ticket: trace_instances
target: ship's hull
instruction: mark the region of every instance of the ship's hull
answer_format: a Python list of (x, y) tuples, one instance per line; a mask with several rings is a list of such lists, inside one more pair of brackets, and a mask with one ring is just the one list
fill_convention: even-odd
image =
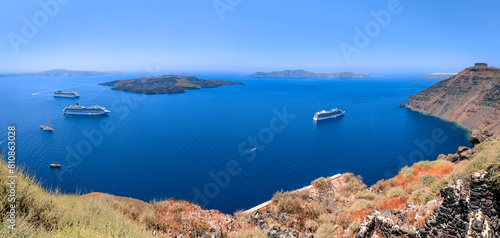
[(70, 112), (64, 111), (64, 115), (68, 115), (85, 116), (103, 116), (108, 114), (109, 112), (110, 111), (94, 112)]
[(54, 94), (53, 96), (55, 97), (68, 98), (78, 98), (81, 96), (77, 95), (58, 95)]
[(48, 126), (42, 125), (40, 126), (42, 130), (52, 132), (54, 129)]
[(336, 118), (344, 115), (344, 112), (342, 112), (339, 114), (332, 115), (330, 116), (322, 117), (314, 116), (313, 120), (316, 121), (318, 121), (323, 120)]

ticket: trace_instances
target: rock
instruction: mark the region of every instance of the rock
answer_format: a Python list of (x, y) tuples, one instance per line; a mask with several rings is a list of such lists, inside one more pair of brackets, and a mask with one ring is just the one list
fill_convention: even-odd
[(440, 154), (439, 156), (438, 154), (437, 160), (447, 160), (448, 156), (444, 154)]
[(473, 155), (472, 149), (464, 146), (460, 146), (457, 151), (456, 153), (458, 156), (458, 161), (455, 162), (458, 162), (464, 160), (470, 160), (472, 157), (472, 153)]
[(475, 146), (480, 143), (493, 139), (493, 133), (490, 132), (485, 130), (473, 130), (470, 136), (470, 143), (474, 145), (472, 146)]
[[(444, 188), (440, 192), (442, 201), (439, 205), (436, 200), (431, 201), (425, 205), (407, 205), (407, 207), (401, 210), (387, 210), (382, 213), (376, 210), (371, 214), (367, 216), (365, 220), (358, 229), (356, 236), (358, 238), (375, 237), (483, 237), (500, 237), (500, 217), (497, 211), (500, 209), (500, 192), (491, 178), (488, 171), (480, 171), (468, 176), (463, 176), (457, 179), (455, 183)], [(416, 210), (419, 206), (427, 211), (434, 211), (425, 220), (423, 227), (415, 227), (407, 222), (410, 215), (414, 216)], [(466, 147), (460, 148), (457, 152), (461, 154), (471, 149)], [(435, 210), (432, 205), (438, 206)]]
[(399, 104), (399, 107), (406, 107), (407, 106), (405, 102), (403, 102)]

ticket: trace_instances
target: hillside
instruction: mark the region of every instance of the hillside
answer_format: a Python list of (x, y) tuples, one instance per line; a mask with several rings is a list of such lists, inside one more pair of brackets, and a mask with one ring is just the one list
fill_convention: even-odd
[(477, 129), (486, 130), (498, 135), (500, 131), (500, 68), (489, 67), (484, 63), (477, 63), (475, 66), (467, 68), (456, 75), (440, 82), (412, 96), (408, 100), (408, 108), (426, 114), (438, 117), (446, 120), (455, 122), (470, 131)]
[(328, 73), (319, 73), (311, 72), (303, 70), (282, 70), (284, 71), (262, 72), (257, 72), (247, 77), (262, 78), (340, 78), (338, 79), (347, 78), (370, 78), (371, 76), (367, 74), (362, 74), (350, 72)]
[(141, 93), (150, 95), (155, 94), (175, 94), (184, 93), (188, 90), (197, 90), (201, 88), (216, 88), (225, 85), (243, 85), (242, 83), (230, 81), (218, 80), (208, 80), (202, 79), (192, 76), (184, 76), (167, 75), (160, 77), (141, 78), (125, 80), (118, 80), (99, 84), (105, 86), (112, 86), (112, 90), (124, 91), (134, 93)]
[(17, 77), (30, 76), (34, 77), (45, 76), (93, 76), (111, 74), (120, 74), (120, 72), (114, 71), (110, 72), (88, 71), (78, 71), (72, 70), (58, 69), (54, 69), (52, 70), (45, 70), (37, 72), (18, 73), (14, 74), (0, 74), (0, 77)]

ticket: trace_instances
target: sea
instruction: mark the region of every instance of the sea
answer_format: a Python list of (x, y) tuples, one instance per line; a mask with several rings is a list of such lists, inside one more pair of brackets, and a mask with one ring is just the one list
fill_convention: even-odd
[[(171, 198), (195, 202), (204, 208), (230, 213), (250, 208), (268, 200), (279, 190), (288, 191), (304, 187), (317, 178), (348, 172), (362, 176), (365, 183), (371, 185), (379, 180), (392, 177), (404, 166), (423, 160), (434, 160), (440, 154), (455, 153), (458, 146), (470, 146), (467, 131), (454, 124), (398, 106), (412, 95), (436, 83), (438, 79), (420, 79), (418, 75), (388, 75), (381, 77), (358, 79), (297, 79), (249, 78), (243, 73), (196, 72), (196, 76), (205, 79), (237, 80), (245, 85), (226, 85), (218, 88), (190, 90), (183, 94), (163, 95), (144, 95), (112, 90), (98, 83), (149, 76), (140, 72), (115, 75), (56, 77), (0, 77), (0, 148), (7, 153), (8, 127), (15, 126), (16, 164), (47, 189), (74, 194), (100, 192), (148, 201), (160, 201)], [(63, 108), (77, 103), (84, 106), (101, 105), (112, 112), (107, 116), (95, 117), (72, 117), (63, 115)], [(313, 118), (315, 112), (337, 108), (346, 111), (343, 117), (314, 123)], [(81, 95), (80, 99), (54, 98), (52, 94), (54, 90), (75, 91)], [(39, 126), (49, 117), (54, 132), (43, 131)], [(58, 169), (48, 168), (53, 163), (64, 165)]]

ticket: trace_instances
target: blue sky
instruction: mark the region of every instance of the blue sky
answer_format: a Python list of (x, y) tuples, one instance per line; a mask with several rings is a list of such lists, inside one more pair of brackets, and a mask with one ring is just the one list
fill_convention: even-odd
[[(306, 1), (222, 0), (173, 0), (143, 1), (111, 0), (102, 1), (88, 0), (43, 0), (39, 1), (1, 1), (0, 6), (0, 72), (28, 71), (58, 68), (89, 70), (145, 71), (149, 67), (175, 71), (213, 71), (246, 72), (291, 69), (303, 69), (319, 72), (353, 71), (367, 73), (432, 72), (457, 72), (477, 62), (486, 62), (492, 66), (500, 66), (500, 26), (499, 1), (434, 1), (412, 0), (343, 1), (327, 0)], [(355, 44), (356, 27), (366, 34), (366, 25), (373, 27), (369, 43), (360, 48)], [(374, 18), (371, 12), (380, 13), (389, 12), (391, 19), (384, 26)], [(342, 42), (360, 49), (347, 59), (341, 48)], [(31, 23), (38, 32), (25, 35), (22, 30)], [(390, 6), (397, 6), (398, 13), (390, 12)], [(44, 10), (43, 3), (52, 3), (48, 10)], [(221, 7), (218, 12), (213, 3)]]

